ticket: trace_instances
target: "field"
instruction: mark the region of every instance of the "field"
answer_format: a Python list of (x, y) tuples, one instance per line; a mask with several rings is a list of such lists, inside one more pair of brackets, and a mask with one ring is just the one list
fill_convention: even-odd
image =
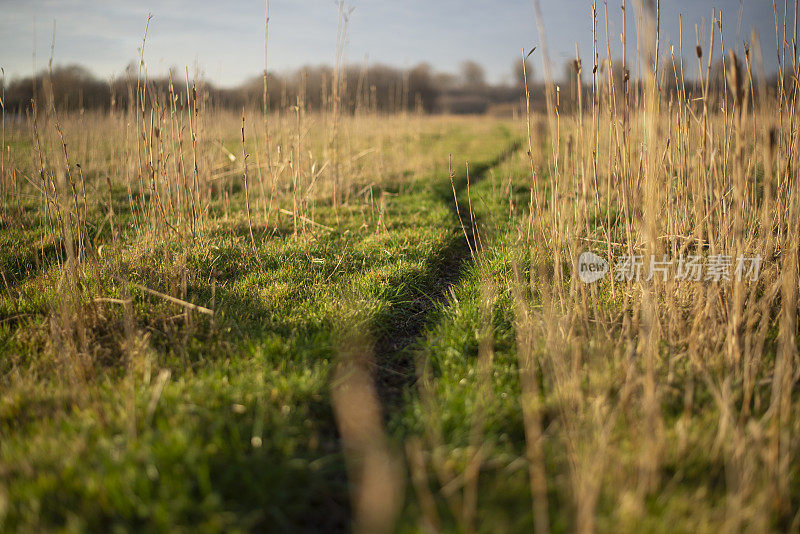
[[(565, 113), (548, 84), (548, 113), (523, 113), (512, 119), (337, 111), (336, 97), (322, 110), (308, 110), (303, 102), (267, 113), (256, 107), (238, 113), (209, 105), (195, 86), (158, 94), (142, 82), (127, 109), (62, 113), (44, 96), (28, 115), (4, 116), (0, 208), (0, 531), (293, 531), (636, 532), (797, 531), (800, 526), (800, 398), (797, 391), (800, 194), (797, 170), (797, 84), (757, 90), (733, 63), (721, 94), (668, 94), (654, 72), (621, 88), (597, 72), (580, 105)], [(608, 275), (590, 284), (579, 281), (578, 257), (589, 250), (612, 263)], [(695, 259), (707, 269), (695, 278), (652, 269), (650, 258)], [(641, 276), (625, 275), (624, 262), (642, 256)], [(743, 270), (743, 260), (759, 257), (758, 270)]]

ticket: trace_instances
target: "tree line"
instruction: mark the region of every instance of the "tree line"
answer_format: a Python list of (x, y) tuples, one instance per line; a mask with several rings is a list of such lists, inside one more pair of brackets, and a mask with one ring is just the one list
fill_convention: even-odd
[[(254, 77), (233, 88), (218, 87), (206, 79), (173, 69), (166, 75), (150, 78), (133, 62), (120, 75), (102, 81), (81, 65), (57, 66), (42, 70), (35, 75), (13, 80), (2, 88), (2, 102), (6, 112), (23, 114), (33, 106), (51, 105), (60, 110), (127, 109), (138, 101), (151, 102), (155, 98), (165, 103), (171, 95), (178, 105), (187, 104), (187, 96), (199, 97), (206, 106), (235, 109), (250, 107), (281, 109), (299, 105), (310, 111), (328, 109), (336, 98), (340, 112), (353, 113), (363, 111), (392, 113), (402, 111), (472, 113), (483, 113), (497, 104), (522, 108), (525, 96), (524, 83), (527, 79), (532, 109), (546, 108), (546, 90), (557, 90), (556, 101), (562, 111), (575, 111), (579, 104), (592, 105), (587, 93), (592, 89), (592, 74), (584, 72), (580, 61), (570, 60), (564, 64), (561, 76), (550, 89), (536, 75), (530, 63), (517, 60), (512, 65), (513, 79), (503, 84), (487, 84), (484, 68), (472, 61), (464, 61), (458, 73), (438, 72), (424, 62), (406, 70), (380, 64), (343, 66), (339, 72), (328, 66), (307, 66), (288, 73), (271, 72)], [(598, 92), (618, 101), (626, 94), (633, 99), (641, 85), (620, 62), (613, 62), (609, 68), (604, 60), (598, 68)], [(705, 82), (684, 72), (680, 65), (667, 60), (658, 74), (663, 94), (672, 98), (682, 91), (695, 95), (702, 94)], [(744, 66), (738, 57), (715, 61), (706, 76), (709, 97), (721, 97), (725, 90), (726, 72), (744, 72)], [(778, 82), (774, 76), (761, 87), (775, 87)]]
[(384, 65), (347, 65), (337, 72), (330, 66), (307, 66), (288, 73), (271, 72), (256, 76), (233, 88), (220, 87), (200, 76), (188, 76), (186, 72), (173, 69), (166, 75), (146, 79), (143, 69), (132, 63), (118, 76), (103, 80), (96, 77), (86, 67), (79, 65), (56, 66), (5, 84), (3, 103), (6, 111), (23, 113), (35, 103), (40, 107), (49, 101), (59, 110), (123, 109), (137, 102), (137, 95), (144, 91), (148, 99), (165, 97), (171, 94), (184, 101), (188, 92), (198, 93), (207, 105), (226, 108), (263, 107), (265, 103), (269, 109), (300, 105), (309, 110), (326, 109), (335, 97), (342, 112), (370, 111), (391, 112), (411, 110), (429, 113), (440, 111), (440, 97), (446, 91), (461, 90), (490, 93), (483, 69), (474, 62), (465, 62), (459, 75), (435, 72), (428, 64), (423, 63), (406, 70)]

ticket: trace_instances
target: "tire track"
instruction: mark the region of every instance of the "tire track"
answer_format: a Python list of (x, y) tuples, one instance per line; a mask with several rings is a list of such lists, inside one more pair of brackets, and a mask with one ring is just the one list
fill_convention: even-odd
[[(451, 213), (451, 217), (458, 230), (448, 242), (433, 258), (423, 277), (423, 283), (409, 289), (402, 294), (399, 301), (403, 303), (399, 309), (395, 307), (378, 315), (373, 322), (373, 331), (378, 333), (375, 338), (376, 384), (383, 411), (384, 421), (402, 407), (403, 392), (416, 381), (413, 348), (429, 323), (429, 314), (434, 307), (444, 301), (449, 288), (459, 283), (468, 262), (472, 260), (470, 249), (475, 250), (474, 235), (468, 230), (466, 240), (459, 221), (459, 214), (469, 214), (469, 206), (466, 197), (468, 180), (466, 169), (456, 174), (453, 179), (439, 180), (433, 187), (433, 193), (439, 201), (447, 205)], [(469, 184), (474, 185), (485, 179), (489, 171), (497, 167), (519, 150), (522, 141), (514, 140), (504, 150), (492, 159), (472, 165), (469, 172)], [(471, 221), (464, 220), (465, 227), (470, 225)], [(476, 216), (474, 224), (479, 227), (479, 221)], [(459, 201), (454, 201), (453, 189)], [(398, 316), (406, 319), (398, 322)]]

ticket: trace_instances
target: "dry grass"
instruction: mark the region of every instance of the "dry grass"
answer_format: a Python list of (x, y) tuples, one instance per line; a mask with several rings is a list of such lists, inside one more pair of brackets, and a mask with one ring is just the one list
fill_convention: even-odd
[[(301, 96), (281, 110), (216, 110), (189, 76), (166, 95), (149, 91), (144, 71), (129, 110), (62, 114), (43, 96), (23, 122), (3, 124), (2, 190), (3, 271), (0, 430), (11, 443), (0, 450), (0, 528), (53, 528), (60, 521), (98, 530), (112, 524), (255, 529), (267, 527), (446, 530), (625, 531), (797, 531), (800, 527), (798, 297), (800, 290), (800, 182), (797, 174), (799, 65), (782, 57), (779, 87), (754, 86), (751, 47), (740, 65), (726, 48), (725, 93), (712, 95), (708, 80), (720, 22), (713, 20), (709, 39), (692, 46), (703, 92), (668, 92), (652, 48), (660, 38), (657, 21), (640, 9), (640, 79), (621, 82), (600, 68), (602, 38), (596, 33), (593, 59), (574, 62), (592, 77), (571, 114), (548, 79), (548, 112), (510, 125), (487, 119), (339, 113), (337, 77), (324, 110), (308, 111)], [(130, 448), (159, 441), (158, 430), (195, 453), (206, 472), (193, 473), (209, 500), (174, 517), (125, 508), (135, 498), (102, 493), (127, 468), (158, 475), (154, 450), (104, 446), (110, 436), (122, 436)], [(578, 281), (576, 259), (584, 250), (593, 250), (618, 267), (626, 256), (732, 258), (731, 277), (720, 280), (649, 277), (645, 260), (640, 281), (606, 278), (591, 286)], [(52, 496), (63, 488), (46, 477), (64, 433), (76, 463), (88, 449), (111, 462), (88, 490), (78, 478), (65, 506)], [(228, 459), (245, 479), (257, 465), (261, 477), (291, 486), (298, 471), (312, 480), (265, 494), (235, 487), (203, 439), (232, 452)], [(217, 405), (204, 411), (207, 425), (224, 427), (205, 439), (184, 406), (203, 406), (207, 394), (250, 420), (229, 424)], [(739, 256), (763, 258), (758, 280), (738, 279), (734, 270)], [(349, 482), (350, 501), (315, 478), (319, 470)], [(285, 489), (286, 516), (268, 507)], [(105, 499), (96, 518), (86, 503), (99, 493)], [(46, 451), (24, 461), (34, 443)], [(303, 502), (306, 488), (324, 488)], [(174, 454), (160, 469), (181, 464)], [(262, 446), (280, 459), (258, 456)]]

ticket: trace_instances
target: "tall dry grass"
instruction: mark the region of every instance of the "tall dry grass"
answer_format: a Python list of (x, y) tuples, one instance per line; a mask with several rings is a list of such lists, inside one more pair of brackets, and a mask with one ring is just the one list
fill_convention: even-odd
[[(562, 117), (554, 97), (549, 99), (548, 129), (540, 138), (529, 132), (529, 147), (547, 146), (531, 154), (532, 217), (521, 223), (531, 234), (521, 234), (519, 244), (530, 249), (530, 279), (514, 278), (520, 367), (534, 517), (543, 517), (546, 475), (541, 459), (541, 440), (558, 440), (569, 453), (576, 531), (596, 531), (596, 508), (600, 491), (619, 507), (617, 520), (631, 528), (646, 515), (647, 500), (660, 494), (671, 482), (666, 472), (691, 461), (693, 447), (709, 447), (713, 458), (724, 464), (726, 512), (722, 526), (728, 531), (796, 528), (800, 522), (791, 478), (798, 449), (795, 386), (800, 373), (797, 344), (799, 215), (798, 211), (797, 140), (798, 68), (796, 50), (779, 43), (780, 79), (792, 80), (774, 91), (753, 85), (758, 36), (754, 34), (742, 53), (724, 45), (722, 14), (714, 11), (708, 31), (692, 48), (703, 93), (689, 94), (679, 79), (677, 96), (670, 97), (658, 66), (660, 14), (636, 4), (640, 81), (626, 77), (622, 87), (615, 86), (613, 76), (602, 79), (597, 3), (591, 7), (595, 37), (594, 55), (590, 60), (592, 84), (583, 97), (589, 102), (573, 117)], [(648, 260), (691, 256), (732, 258), (760, 256), (764, 260), (758, 281), (736, 278), (734, 267), (722, 282), (663, 279), (660, 272), (648, 273)], [(618, 266), (624, 256), (643, 255), (642, 280), (634, 283), (610, 279), (588, 286), (577, 280), (576, 260), (584, 249), (599, 252)], [(708, 401), (715, 404), (714, 442), (702, 442), (693, 420)], [(710, 64), (718, 49), (725, 60), (725, 93), (713, 100), (709, 88)], [(558, 425), (542, 430), (542, 397), (558, 399)], [(685, 43), (678, 42), (665, 61), (682, 61)], [(611, 63), (613, 39), (606, 33), (607, 62)], [(622, 33), (622, 56), (631, 47)], [(681, 415), (670, 415), (680, 401)], [(546, 531), (547, 523), (537, 522), (537, 530)], [(623, 2), (623, 18), (632, 6)], [(608, 29), (608, 7), (604, 2), (605, 22)]]
[[(698, 518), (698, 528), (710, 529), (721, 521), (727, 530), (799, 529), (795, 465), (800, 446), (797, 411), (800, 194), (797, 171), (799, 77), (796, 49), (787, 51), (787, 23), (775, 21), (780, 69), (777, 91), (755, 84), (757, 35), (739, 55), (722, 42), (722, 20), (714, 12), (707, 35), (686, 46), (695, 57), (702, 93), (691, 93), (676, 75), (677, 95), (669, 95), (659, 62), (660, 16), (638, 5), (638, 69), (630, 68), (627, 35), (621, 36), (625, 69), (642, 73), (638, 81), (625, 74), (620, 87), (602, 62), (611, 65), (615, 53), (606, 4), (592, 4), (593, 57), (575, 56), (575, 77), (591, 65), (591, 86), (580, 86), (575, 114), (562, 113), (559, 91), (550, 74), (544, 30), (540, 27), (548, 107), (547, 116), (526, 116), (530, 206), (515, 219), (516, 244), (526, 255), (502, 281), (513, 295), (521, 407), (535, 531), (549, 532), (553, 473), (546, 457), (548, 445), (566, 450), (574, 531), (635, 530), (647, 514), (648, 501), (669, 490), (671, 471), (689, 463), (700, 448), (724, 466), (725, 515)], [(334, 75), (322, 110), (308, 110), (302, 91), (291, 105), (279, 110), (247, 109), (240, 114), (215, 109), (197, 79), (172, 80), (168, 93), (155, 93), (147, 82), (144, 39), (139, 77), (129, 83), (131, 107), (66, 117), (44, 94), (21, 125), (2, 130), (3, 146), (31, 134), (31, 149), (3, 150), (1, 165), (4, 220), (10, 226), (27, 225), (23, 204), (36, 207), (44, 233), (57, 236), (58, 303), (51, 320), (51, 347), (65, 380), (89, 395), (94, 378), (88, 333), (98, 314), (86, 302), (87, 272), (97, 272), (124, 236), (162, 249), (174, 262), (173, 288), (139, 288), (181, 306), (187, 312), (214, 313), (189, 301), (187, 252), (218, 224), (244, 224), (256, 258), (258, 241), (288, 226), (296, 237), (327, 227), (316, 221), (317, 208), (364, 202), (364, 223), (380, 228), (382, 210), (373, 193), (403, 169), (429, 172), (430, 156), (399, 150), (408, 131), (419, 137), (424, 119), (409, 112), (391, 118), (365, 112), (346, 118), (340, 111), (341, 80)], [(374, 384), (366, 370), (373, 348), (358, 334), (341, 351), (332, 401), (354, 484), (352, 503), (363, 531), (390, 530), (398, 512), (402, 483), (384, 432)], [(482, 297), (477, 398), (464, 471), (460, 473), (441, 455), (443, 438), (436, 423), (406, 443), (408, 470), (426, 529), (438, 530), (443, 524), (432, 487), (440, 487), (448, 510), (466, 532), (478, 529), (485, 408), (491, 397), (491, 310), (497, 299), (497, 281), (486, 263)], [(661, 257), (762, 256), (763, 262), (758, 280), (693, 281), (655, 276), (634, 283), (608, 277), (600, 284), (582, 285), (574, 268), (578, 255), (587, 248), (602, 254), (613, 264), (625, 256)], [(128, 297), (103, 302), (125, 308), (124, 348), (130, 389), (150, 382), (150, 352), (145, 335), (134, 327)], [(474, 258), (481, 263), (490, 238), (476, 234), (472, 209), (458, 217)], [(713, 99), (709, 86), (712, 59), (719, 48), (727, 59), (724, 96)], [(428, 377), (420, 371), (419, 392), (434, 419), (437, 401)], [(341, 66), (348, 17), (342, 5), (336, 73)], [(230, 201), (240, 185), (245, 192), (245, 217)], [(697, 421), (704, 403), (713, 403), (716, 419)], [(660, 60), (683, 64), (684, 42), (667, 57)], [(613, 503), (610, 517), (597, 514), (600, 501)], [(120, 194), (127, 205), (125, 218), (114, 210)], [(698, 425), (712, 425), (712, 440)]]

